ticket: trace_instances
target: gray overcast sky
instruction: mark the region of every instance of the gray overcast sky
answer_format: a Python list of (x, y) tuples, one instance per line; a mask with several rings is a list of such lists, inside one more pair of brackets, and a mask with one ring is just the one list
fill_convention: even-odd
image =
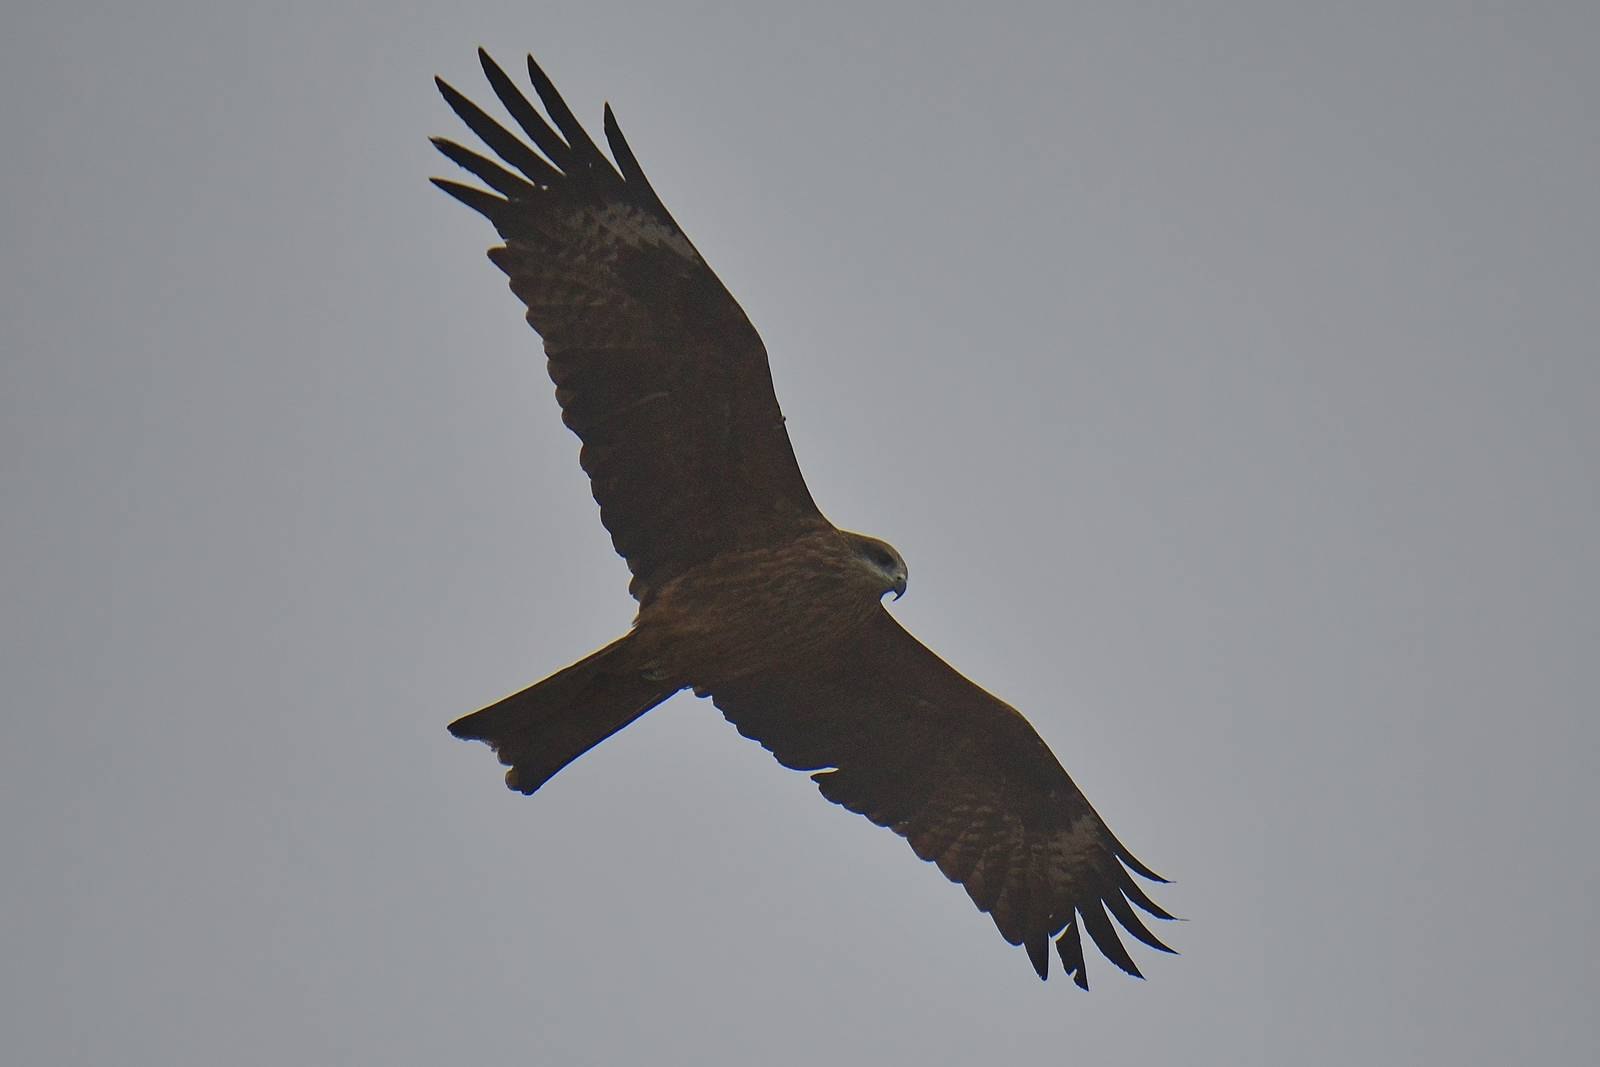
[[(12, 4), (0, 40), (0, 406), (6, 743), (0, 750), (0, 1033), (15, 1064), (1075, 1062), (1093, 1064), (1595, 1063), (1596, 702), (1600, 284), (1600, 9), (1582, 4), (1003, 5), (518, 3), (455, 5)], [(695, 699), (678, 697), (526, 799), (506, 792), (488, 750), (449, 739), (447, 722), (620, 634), (632, 610), (521, 310), (483, 254), (491, 229), (424, 182), (451, 169), (424, 137), (461, 132), (430, 84), (436, 72), (485, 99), (473, 52), (481, 42), (510, 65), (534, 49), (591, 129), (609, 98), (660, 193), (763, 332), (802, 467), (831, 519), (894, 541), (913, 573), (896, 615), (956, 666), (1026, 712), (1120, 837), (1175, 882), (1159, 899), (1191, 921), (1162, 929), (1184, 955), (1139, 954), (1147, 983), (1091, 959), (1092, 992), (1038, 980), (961, 893), (888, 834), (832, 807)]]

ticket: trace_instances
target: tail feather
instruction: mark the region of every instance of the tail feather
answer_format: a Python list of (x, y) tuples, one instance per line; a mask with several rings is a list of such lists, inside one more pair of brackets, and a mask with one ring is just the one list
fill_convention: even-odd
[(532, 686), (452, 723), (448, 729), (457, 738), (486, 741), (509, 769), (505, 777), (509, 788), (529, 795), (574, 760), (669, 697), (679, 686), (647, 678), (640, 664), (633, 663), (628, 635)]

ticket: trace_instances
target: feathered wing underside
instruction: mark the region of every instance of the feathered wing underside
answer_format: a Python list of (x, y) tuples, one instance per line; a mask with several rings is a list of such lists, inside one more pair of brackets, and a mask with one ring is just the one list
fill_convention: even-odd
[(775, 396), (764, 346), (744, 314), (661, 204), (606, 107), (605, 130), (616, 166), (594, 144), (530, 56), (527, 71), (549, 119), (541, 114), (482, 50), (479, 59), (496, 95), (531, 143), (531, 147), (442, 80), (437, 83), (447, 103), (501, 162), (440, 138), (434, 145), (494, 192), (434, 178), (436, 185), (489, 218), (506, 243), (490, 251), (543, 341), (564, 420), (583, 442), (580, 458), (614, 545), (634, 573), (633, 593), (644, 599), (665, 580), (726, 550), (779, 543), (823, 522), (800, 475)]
[(1106, 957), (1133, 976), (1140, 972), (1116, 933), (1116, 924), (1152, 948), (1171, 952), (1142, 922), (1134, 906), (1160, 919), (1172, 917), (1151, 901), (1128, 871), (1162, 882), (1115, 838), (1023, 716), (957, 673), (880, 610), (865, 627), (846, 636), (829, 652), (762, 675), (718, 687), (711, 695), (726, 717), (788, 767), (810, 772), (825, 797), (906, 838), (916, 854), (965, 887), (979, 910), (989, 913), (1007, 942), (1023, 945), (1041, 978), (1048, 974), (1048, 944), (1053, 937), (1062, 963), (1080, 987), (1088, 988), (1080, 934), (1084, 929)]

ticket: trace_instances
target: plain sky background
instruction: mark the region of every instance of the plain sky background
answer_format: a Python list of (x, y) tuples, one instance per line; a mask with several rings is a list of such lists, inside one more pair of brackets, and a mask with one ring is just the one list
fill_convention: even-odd
[[(1597, 689), (1600, 516), (1600, 8), (1587, 4), (538, 4), (12, 4), (0, 35), (0, 592), (6, 729), (0, 760), (0, 1037), (7, 1063), (60, 1064), (1595, 1063)], [(1039, 981), (960, 892), (890, 835), (827, 804), (699, 701), (679, 696), (527, 798), (506, 792), (489, 751), (448, 738), (446, 723), (620, 634), (633, 608), (557, 411), (536, 339), (484, 253), (492, 230), (424, 181), (454, 172), (425, 136), (469, 137), (434, 93), (435, 72), (487, 103), (477, 44), (512, 68), (533, 49), (591, 130), (608, 98), (663, 198), (763, 332), (801, 465), (830, 518), (895, 542), (912, 570), (897, 616), (958, 668), (1026, 712), (1119, 836), (1174, 883), (1157, 898), (1190, 921), (1160, 928), (1182, 956), (1136, 951), (1146, 983), (1090, 957), (1092, 991)]]

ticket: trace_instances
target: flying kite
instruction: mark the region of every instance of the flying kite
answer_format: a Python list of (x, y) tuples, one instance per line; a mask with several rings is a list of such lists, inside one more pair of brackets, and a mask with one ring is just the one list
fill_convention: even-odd
[(727, 719), (790, 768), (809, 772), (825, 798), (894, 831), (965, 890), (1010, 944), (1023, 946), (1040, 978), (1048, 976), (1051, 939), (1067, 973), (1088, 988), (1080, 928), (1120, 969), (1141, 976), (1111, 920), (1151, 948), (1169, 952), (1134, 910), (1170, 920), (1128, 872), (1164, 882), (1116, 839), (1024, 716), (957, 672), (900, 626), (881, 602), (906, 591), (907, 564), (889, 543), (834, 527), (816, 507), (799, 470), (776, 398), (764, 346), (752, 324), (660, 201), (606, 106), (603, 124), (612, 160), (595, 145), (530, 55), (527, 70), (547, 120), (482, 49), (478, 55), (490, 85), (531, 146), (438, 78), (445, 102), (502, 162), (438, 137), (433, 145), (493, 191), (436, 178), (434, 184), (491, 221), (505, 243), (489, 251), (542, 338), (564, 423), (582, 440), (580, 460), (615, 548), (630, 568), (638, 610), (629, 633), (569, 667), (449, 726), (455, 737), (488, 742), (506, 767), (509, 787), (530, 795), (571, 762), (683, 688), (711, 698)]

